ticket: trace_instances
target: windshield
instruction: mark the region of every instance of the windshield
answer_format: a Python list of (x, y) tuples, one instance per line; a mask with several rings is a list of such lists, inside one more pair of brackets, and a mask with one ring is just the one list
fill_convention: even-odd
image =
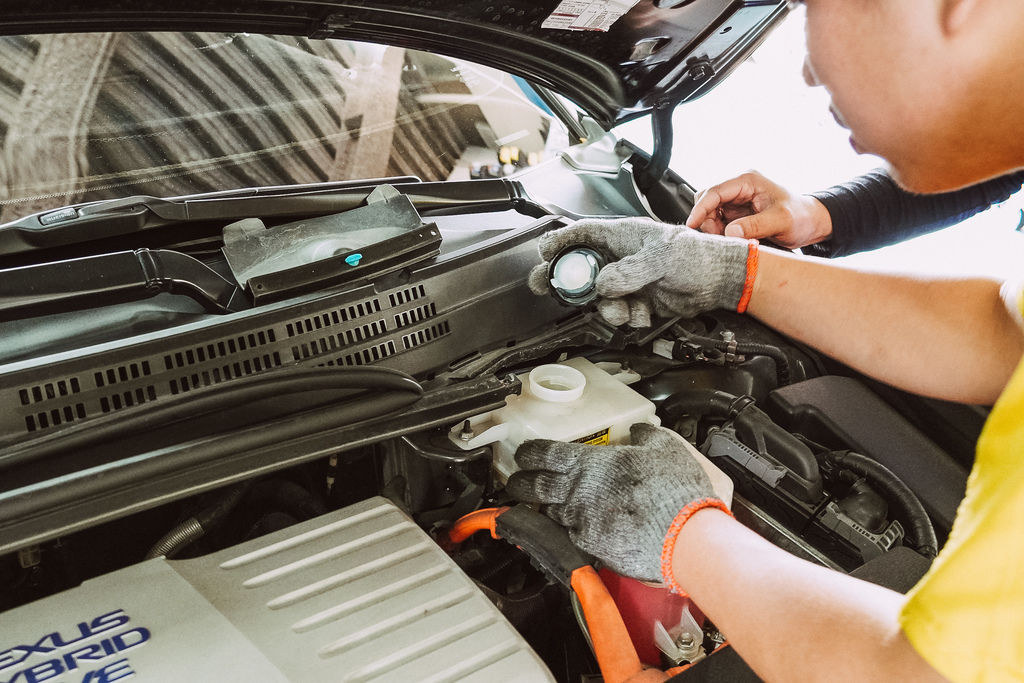
[(92, 34), (0, 37), (0, 222), (73, 203), (135, 195), (174, 196), (249, 187), (413, 175), (427, 181), (502, 176), (541, 161), (569, 144), (567, 132), (523, 81), (492, 69), (419, 51), (356, 42), (242, 34), (186, 33), (100, 33)]

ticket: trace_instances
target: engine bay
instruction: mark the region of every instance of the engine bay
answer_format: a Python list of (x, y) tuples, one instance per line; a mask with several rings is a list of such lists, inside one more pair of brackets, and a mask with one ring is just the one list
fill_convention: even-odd
[[(0, 368), (0, 501), (0, 681), (76, 680), (89, 671), (145, 673), (155, 680), (203, 679), (212, 661), (228, 661), (217, 680), (321, 680), (329, 670), (349, 680), (578, 680), (597, 672), (578, 600), (527, 547), (478, 534), (454, 544), (448, 533), (467, 513), (518, 504), (504, 490), (518, 442), (537, 437), (594, 444), (624, 443), (633, 422), (660, 424), (676, 432), (728, 489), (736, 519), (797, 556), (842, 571), (919, 577), (947, 535), (966, 482), (972, 432), (982, 421), (971, 409), (902, 395), (740, 315), (722, 311), (639, 330), (609, 327), (591, 308), (566, 307), (526, 289), (525, 274), (538, 262), (536, 238), (584, 214), (622, 215), (644, 207), (627, 174), (574, 174), (555, 183), (548, 167), (540, 167), (516, 180), (479, 181), (461, 188), (448, 183), (393, 182), (387, 185), (318, 189), (305, 197), (352, 207), (299, 219), (300, 209), (255, 211), (250, 218), (207, 216), (172, 236), (160, 228), (129, 238), (123, 284), (84, 291), (83, 278), (110, 254), (102, 243), (58, 249), (45, 264), (7, 255), (3, 265), (26, 282), (46, 281), (49, 287), (6, 300)], [(699, 662), (725, 640), (688, 600), (601, 570), (638, 652), (647, 665), (663, 667)], [(226, 284), (228, 295), (197, 294), (196, 281), (155, 269), (146, 250), (171, 250), (195, 261)]]

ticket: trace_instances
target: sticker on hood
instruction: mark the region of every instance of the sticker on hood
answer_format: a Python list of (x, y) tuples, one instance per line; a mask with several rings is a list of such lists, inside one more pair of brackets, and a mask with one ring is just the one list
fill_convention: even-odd
[(572, 30), (608, 31), (615, 22), (625, 14), (636, 4), (639, 0), (563, 0), (542, 24), (542, 28)]

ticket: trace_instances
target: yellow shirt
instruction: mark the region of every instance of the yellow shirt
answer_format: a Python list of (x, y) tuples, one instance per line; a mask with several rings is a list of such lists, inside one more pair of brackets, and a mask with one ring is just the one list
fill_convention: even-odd
[[(935, 669), (954, 682), (981, 681), (1024, 681), (1024, 361), (1017, 368), (989, 416), (978, 443), (976, 458), (950, 537), (927, 575), (910, 591), (900, 617), (902, 629), (915, 648)], [(1019, 291), (1012, 312), (1021, 311)]]

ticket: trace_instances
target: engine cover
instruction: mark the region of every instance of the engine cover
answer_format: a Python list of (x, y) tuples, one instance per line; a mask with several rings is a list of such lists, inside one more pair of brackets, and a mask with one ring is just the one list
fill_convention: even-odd
[(201, 559), (174, 561), (157, 558), (86, 582), (79, 587), (0, 615), (0, 682), (33, 683), (44, 681), (106, 682), (135, 676), (144, 681), (538, 681), (554, 680), (545, 666), (496, 608), (440, 548), (404, 514), (384, 498), (375, 498)]

